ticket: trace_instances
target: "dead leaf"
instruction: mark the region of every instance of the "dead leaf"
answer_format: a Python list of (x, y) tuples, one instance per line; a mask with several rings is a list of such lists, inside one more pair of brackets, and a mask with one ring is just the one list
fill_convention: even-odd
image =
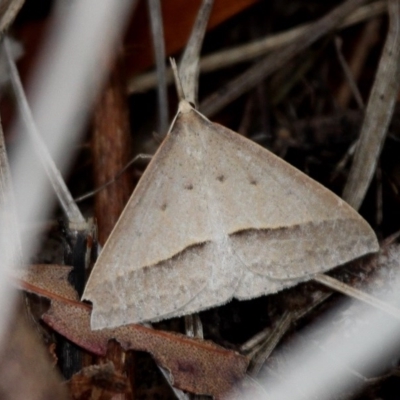
[(51, 307), (42, 317), (43, 321), (56, 331), (83, 348), (97, 355), (105, 355), (107, 351), (107, 344), (110, 339), (116, 339), (125, 350), (136, 350), (150, 352), (158, 364), (170, 372), (174, 386), (183, 390), (199, 394), (207, 394), (219, 398), (228, 391), (244, 376), (248, 363), (248, 359), (233, 351), (227, 350), (208, 341), (190, 338), (180, 334), (156, 330), (139, 325), (129, 325), (113, 329), (107, 329), (92, 331), (90, 327), (90, 321), (91, 307), (84, 303), (77, 301), (77, 295), (66, 280), (71, 267), (53, 265), (37, 265), (29, 267), (26, 272), (18, 271), (16, 282), (19, 287), (26, 291), (45, 297), (51, 301)]

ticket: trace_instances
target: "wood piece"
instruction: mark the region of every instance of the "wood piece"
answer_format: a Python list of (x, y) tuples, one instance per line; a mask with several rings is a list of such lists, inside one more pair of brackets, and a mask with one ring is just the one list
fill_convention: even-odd
[[(92, 140), (94, 171), (94, 181), (96, 187), (101, 186), (114, 178), (125, 166), (130, 161), (131, 147), (131, 141), (127, 100), (124, 89), (124, 69), (120, 55), (112, 69), (105, 87), (96, 107), (94, 117)], [(98, 239), (101, 245), (105, 243), (126, 203), (131, 193), (133, 183), (129, 173), (125, 172), (120, 178), (95, 195), (95, 214), (98, 226)]]
[[(92, 141), (93, 145), (94, 179), (96, 186), (101, 186), (117, 175), (130, 159), (131, 141), (127, 100), (125, 92), (125, 72), (120, 51), (115, 61), (104, 89), (95, 109)], [(96, 194), (95, 199), (95, 214), (98, 225), (98, 239), (101, 245), (105, 243), (121, 213), (130, 195), (132, 188), (132, 179), (128, 172)], [(130, 390), (134, 393), (134, 356), (132, 352), (126, 354), (118, 343), (110, 342), (108, 350), (107, 359), (112, 361), (117, 373), (128, 376), (128, 380), (131, 386)], [(114, 400), (131, 399), (130, 394), (116, 394)], [(126, 366), (131, 364), (132, 368), (127, 370)]]

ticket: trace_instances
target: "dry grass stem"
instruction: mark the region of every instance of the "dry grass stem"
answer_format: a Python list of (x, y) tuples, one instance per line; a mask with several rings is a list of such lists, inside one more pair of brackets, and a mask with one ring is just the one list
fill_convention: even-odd
[(315, 281), (320, 283), (334, 290), (358, 300), (370, 305), (396, 318), (396, 319), (400, 319), (400, 309), (389, 304), (367, 293), (357, 289), (325, 274), (318, 274), (313, 277)]
[(338, 59), (349, 87), (360, 110), (364, 110), (364, 102), (361, 95), (348, 64), (342, 52), (342, 40), (337, 36), (334, 41), (335, 43), (335, 47)]
[(214, 0), (203, 0), (198, 13), (190, 36), (179, 64), (179, 75), (185, 96), (185, 99), (193, 104), (197, 105), (199, 68), (199, 63), (200, 53), (210, 14), (213, 6)]
[(282, 338), (289, 328), (293, 320), (293, 316), (291, 312), (285, 312), (281, 317), (276, 326), (273, 330), (271, 334), (266, 341), (261, 347), (257, 353), (253, 357), (249, 368), (249, 372), (253, 377), (257, 376), (265, 362), (272, 352), (276, 347)]
[[(263, 39), (257, 40), (247, 44), (220, 51), (203, 57), (200, 61), (200, 72), (206, 73), (229, 67), (238, 63), (250, 61), (258, 57), (288, 45), (300, 35), (306, 33), (311, 24), (305, 24), (284, 32), (270, 35)], [(339, 27), (341, 29), (357, 24), (385, 13), (387, 9), (387, 5), (386, 1), (377, 1), (370, 4), (361, 6), (347, 17)], [(128, 93), (140, 92), (144, 92), (157, 86), (157, 77), (156, 73), (152, 71), (133, 78), (129, 81), (128, 88)], [(170, 68), (167, 71), (167, 81), (170, 85), (173, 81), (173, 74)]]
[(228, 104), (242, 95), (255, 86), (278, 69), (285, 65), (289, 61), (327, 33), (338, 27), (344, 18), (364, 3), (364, 0), (347, 0), (317, 21), (309, 25), (307, 29), (296, 37), (290, 44), (283, 48), (274, 52), (267, 56), (243, 73), (209, 96), (201, 103), (199, 108), (202, 113), (207, 116), (211, 116), (215, 114)]
[(162, 17), (160, 0), (148, 0), (148, 5), (150, 17), (152, 38), (154, 48), (154, 52), (156, 64), (157, 78), (158, 108), (158, 130), (159, 134), (164, 135), (167, 133), (169, 116), (168, 105), (166, 71), (165, 58), (165, 48)]
[(359, 141), (350, 173), (343, 192), (343, 198), (357, 210), (360, 208), (370, 183), (374, 175), (381, 150), (386, 137), (388, 127), (392, 117), (397, 98), (400, 85), (400, 0), (389, 0), (389, 30), (377, 71), (376, 76), (370, 95), (360, 135)]
[[(371, 51), (376, 44), (380, 34), (380, 29), (382, 22), (382, 18), (373, 18), (367, 22), (363, 28), (360, 36), (348, 61), (348, 67), (355, 82), (357, 82), (362, 72), (366, 66), (367, 57), (371, 54)], [(338, 105), (344, 109), (348, 107), (350, 101), (352, 96), (352, 90), (345, 79), (338, 89), (336, 97)]]
[(86, 227), (86, 222), (74, 200), (60, 173), (47, 149), (42, 137), (39, 132), (35, 122), (22, 85), (17, 68), (13, 59), (9, 39), (5, 38), (3, 44), (4, 52), (8, 65), (11, 81), (21, 117), (24, 122), (27, 131), (37, 152), (38, 157), (44, 168), (55, 192), (62, 208), (70, 225)]

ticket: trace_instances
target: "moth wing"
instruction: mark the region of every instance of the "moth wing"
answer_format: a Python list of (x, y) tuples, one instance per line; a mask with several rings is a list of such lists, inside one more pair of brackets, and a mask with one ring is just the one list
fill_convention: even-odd
[[(289, 164), (255, 143), (222, 126), (208, 122), (203, 124), (211, 167), (205, 171), (207, 184), (212, 202), (219, 209), (212, 214), (221, 231), (229, 234), (234, 249), (243, 266), (255, 273), (273, 279), (300, 280), (319, 272), (325, 271), (365, 254), (377, 251), (379, 246), (374, 232), (364, 219), (352, 208), (336, 195)], [(197, 119), (205, 118), (198, 113)]]
[(213, 210), (209, 208), (212, 203), (207, 186), (204, 182), (206, 175), (208, 151), (202, 132), (202, 121), (196, 120), (191, 124), (192, 112), (188, 114), (178, 113), (171, 130), (141, 178), (120, 218), (105, 245), (88, 280), (83, 297), (93, 303), (92, 327), (97, 329), (157, 318), (187, 303), (205, 288), (211, 276), (211, 266), (200, 255), (205, 244), (214, 240), (219, 234), (218, 224), (211, 223)]
[[(317, 272), (324, 271), (347, 261), (378, 249), (377, 240), (371, 228), (352, 208), (325, 188), (260, 146), (223, 127), (213, 123), (187, 105), (179, 111), (169, 134), (143, 175), (101, 254), (89, 280), (83, 297), (93, 302), (92, 326), (97, 328), (147, 320), (161, 319), (163, 315), (177, 315), (188, 310), (197, 311), (228, 301), (234, 294), (237, 284), (229, 289), (227, 273), (230, 264), (237, 275), (237, 264), (250, 273), (244, 277), (259, 276), (274, 280), (288, 280), (293, 284)], [(205, 250), (214, 242), (213, 250)], [(210, 294), (203, 302), (204, 293)]]

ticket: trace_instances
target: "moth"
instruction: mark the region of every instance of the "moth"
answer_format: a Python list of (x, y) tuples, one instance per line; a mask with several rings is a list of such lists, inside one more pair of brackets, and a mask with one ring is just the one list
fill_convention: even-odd
[(362, 217), (344, 201), (324, 187), (259, 145), (222, 126), (210, 121), (185, 100), (181, 100), (177, 114), (165, 139), (148, 166), (97, 260), (82, 297), (93, 303), (92, 328), (97, 329), (147, 321), (154, 321), (193, 313), (223, 304), (234, 298), (241, 300), (269, 294), (311, 279), (314, 274), (323, 272), (358, 257), (378, 250), (378, 242), (372, 229)]

